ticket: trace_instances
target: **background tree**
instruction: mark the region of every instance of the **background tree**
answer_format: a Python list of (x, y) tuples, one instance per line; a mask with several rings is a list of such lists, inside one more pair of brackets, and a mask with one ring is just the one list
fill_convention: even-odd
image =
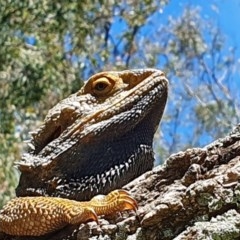
[(239, 94), (235, 91), (237, 84), (233, 79), (237, 61), (234, 48), (226, 49), (223, 35), (213, 22), (204, 20), (201, 16), (201, 10), (196, 6), (186, 7), (181, 17), (169, 17), (166, 23), (161, 23), (168, 1), (134, 1), (128, 0), (123, 2), (98, 0), (86, 1), (68, 1), (64, 2), (44, 1), (13, 0), (0, 3), (0, 94), (1, 98), (0, 107), (0, 119), (1, 123), (0, 138), (0, 206), (13, 196), (18, 177), (17, 171), (13, 167), (14, 161), (18, 160), (24, 148), (22, 141), (28, 139), (28, 131), (33, 130), (39, 125), (48, 110), (61, 99), (78, 90), (84, 80), (94, 73), (104, 70), (119, 70), (129, 68), (153, 67), (163, 69), (170, 80), (170, 95), (167, 110), (163, 120), (161, 129), (156, 136), (157, 164), (161, 162), (171, 153), (194, 146), (202, 146), (208, 142), (225, 134), (235, 123), (239, 122), (238, 111)]

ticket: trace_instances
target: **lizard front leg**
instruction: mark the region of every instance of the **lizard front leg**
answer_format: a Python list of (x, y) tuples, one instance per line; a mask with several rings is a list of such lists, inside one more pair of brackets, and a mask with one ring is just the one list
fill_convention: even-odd
[(115, 190), (106, 195), (100, 195), (96, 196), (91, 200), (87, 202), (79, 202), (72, 200), (54, 197), (22, 197), (11, 200), (0, 212), (0, 231), (10, 235), (21, 236), (40, 236), (60, 229), (69, 224), (78, 224), (93, 220), (98, 222), (98, 215), (108, 215), (119, 211), (130, 210), (137, 211), (137, 203), (125, 190)]

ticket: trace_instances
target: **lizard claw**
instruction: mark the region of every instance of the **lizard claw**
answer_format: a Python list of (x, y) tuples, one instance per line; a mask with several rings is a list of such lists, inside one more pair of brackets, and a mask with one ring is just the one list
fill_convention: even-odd
[(115, 194), (118, 199), (118, 205), (119, 211), (130, 210), (137, 211), (138, 207), (136, 200), (130, 196), (130, 194), (125, 190), (119, 189), (121, 190), (116, 190), (112, 191), (109, 195)]
[(107, 215), (112, 214), (116, 212), (119, 212), (127, 210), (132, 210), (136, 212), (138, 207), (136, 200), (131, 197), (127, 191), (121, 189), (119, 190), (115, 190), (111, 192), (107, 195), (106, 196), (102, 195), (98, 195), (91, 199), (89, 203), (94, 209), (97, 215)]

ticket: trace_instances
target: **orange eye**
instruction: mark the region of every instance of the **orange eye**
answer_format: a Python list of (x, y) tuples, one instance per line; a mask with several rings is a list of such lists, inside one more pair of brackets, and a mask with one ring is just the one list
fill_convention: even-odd
[(113, 84), (108, 78), (102, 77), (104, 78), (100, 78), (96, 80), (92, 83), (92, 89), (93, 93), (97, 94), (95, 95), (100, 95), (100, 96), (104, 95), (108, 93), (112, 90), (113, 86)]

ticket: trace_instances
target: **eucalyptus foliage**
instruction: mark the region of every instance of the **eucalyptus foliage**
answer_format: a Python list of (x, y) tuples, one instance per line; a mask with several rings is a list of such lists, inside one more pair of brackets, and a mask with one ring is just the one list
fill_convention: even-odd
[(129, 68), (136, 68), (153, 67), (163, 69), (170, 80), (170, 96), (167, 110), (162, 125), (162, 131), (158, 134), (156, 143), (157, 161), (162, 161), (171, 153), (187, 147), (203, 145), (213, 139), (224, 135), (239, 120), (237, 116), (237, 102), (239, 98), (234, 91), (235, 83), (231, 81), (235, 72), (237, 59), (234, 54), (234, 48), (226, 50), (224, 38), (214, 22), (208, 21), (201, 18), (201, 10), (195, 6), (185, 8), (182, 15), (178, 17), (165, 15), (165, 7), (169, 4), (167, 0), (155, 1), (148, 0), (140, 1), (127, 0), (123, 1), (106, 0), (76, 1), (52, 1), (8, 0), (1, 2), (0, 7), (0, 109), (0, 206), (14, 195), (14, 189), (17, 183), (18, 173), (13, 167), (13, 162), (18, 160), (25, 146), (22, 142), (29, 138), (28, 131), (33, 130), (40, 124), (48, 110), (61, 99), (78, 90), (85, 79), (97, 72), (104, 70), (119, 70)]

